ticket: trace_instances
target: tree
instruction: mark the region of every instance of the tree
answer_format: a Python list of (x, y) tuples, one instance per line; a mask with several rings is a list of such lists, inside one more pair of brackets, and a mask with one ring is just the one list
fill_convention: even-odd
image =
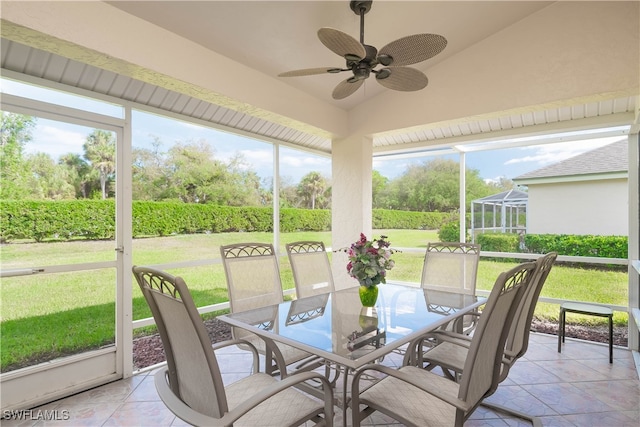
[[(380, 207), (391, 209), (419, 211), (431, 211), (450, 212), (459, 209), (459, 164), (453, 160), (441, 159), (435, 159), (418, 165), (411, 166), (400, 176), (390, 182), (378, 197), (385, 205)], [(471, 200), (491, 194), (491, 188), (481, 179), (477, 170), (467, 169), (465, 173), (467, 208), (470, 204)]]
[(387, 204), (385, 200), (385, 190), (389, 182), (389, 179), (381, 174), (378, 170), (372, 170), (372, 192), (373, 208), (387, 208)]
[(179, 143), (173, 146), (168, 152), (167, 169), (171, 171), (169, 193), (173, 192), (173, 197), (189, 203), (209, 203), (218, 205), (239, 206), (257, 206), (262, 204), (260, 192), (260, 180), (256, 173), (250, 169), (242, 155), (236, 154), (228, 164), (215, 158), (213, 149), (205, 139), (185, 144)]
[(515, 185), (512, 180), (502, 176), (496, 181), (491, 181), (486, 184), (492, 189), (492, 193), (498, 193), (510, 190), (515, 188)]
[(247, 162), (243, 154), (238, 151), (230, 160), (228, 166), (229, 178), (232, 180), (227, 184), (232, 186), (229, 193), (234, 194), (233, 199), (235, 203), (232, 201), (228, 202), (229, 205), (246, 206), (264, 206), (271, 197), (264, 196), (260, 178), (255, 171), (251, 170), (251, 165)]
[[(290, 208), (297, 207), (297, 203), (298, 199), (297, 194), (297, 185), (293, 183), (292, 177), (288, 176), (280, 176), (280, 183), (279, 200), (281, 208)], [(273, 195), (273, 185), (271, 180), (269, 188)]]
[(29, 183), (31, 190), (31, 196), (37, 199), (41, 198), (55, 200), (74, 199), (76, 195), (73, 185), (69, 183), (69, 178), (68, 169), (61, 165), (55, 163), (49, 154), (40, 152), (27, 157), (27, 165), (30, 172)]
[(88, 136), (83, 146), (85, 159), (89, 161), (93, 169), (98, 173), (102, 198), (107, 199), (107, 185), (108, 181), (114, 178), (116, 146), (114, 134), (111, 132), (96, 129)]
[(11, 113), (2, 111), (0, 118), (0, 198), (5, 199), (20, 199), (26, 196), (30, 193), (28, 186), (28, 172), (23, 155), (24, 147), (32, 138), (32, 132), (36, 124), (36, 118), (31, 116)]
[(319, 172), (308, 172), (301, 180), (298, 186), (298, 194), (302, 199), (305, 204), (305, 206), (315, 210), (317, 198), (322, 197), (328, 186), (327, 181)]
[(134, 148), (132, 151), (133, 158), (132, 171), (132, 190), (133, 200), (152, 200), (157, 201), (176, 196), (171, 189), (171, 177), (174, 168), (168, 165), (167, 154), (161, 151), (162, 142), (159, 137), (153, 136), (152, 149), (142, 148)]
[(75, 198), (88, 198), (91, 193), (91, 179), (90, 175), (91, 171), (91, 167), (80, 155), (73, 153), (63, 154), (57, 163), (67, 171), (68, 182), (75, 188)]

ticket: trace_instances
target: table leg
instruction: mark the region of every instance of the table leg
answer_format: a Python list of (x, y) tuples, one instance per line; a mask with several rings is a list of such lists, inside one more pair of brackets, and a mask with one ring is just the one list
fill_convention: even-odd
[(613, 320), (612, 316), (608, 316), (609, 326), (609, 363), (613, 363)]
[(349, 405), (348, 400), (347, 394), (348, 384), (348, 378), (349, 368), (345, 366), (344, 369), (345, 369), (343, 381), (343, 403), (342, 407), (343, 421), (343, 426), (347, 427), (347, 410)]

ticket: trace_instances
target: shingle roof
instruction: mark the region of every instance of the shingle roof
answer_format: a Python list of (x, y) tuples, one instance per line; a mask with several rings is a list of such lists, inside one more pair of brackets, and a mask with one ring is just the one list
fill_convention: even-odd
[(628, 171), (628, 143), (626, 139), (609, 144), (542, 168), (526, 173), (515, 178), (513, 180), (519, 180), (537, 178), (559, 177), (581, 175), (601, 174)]

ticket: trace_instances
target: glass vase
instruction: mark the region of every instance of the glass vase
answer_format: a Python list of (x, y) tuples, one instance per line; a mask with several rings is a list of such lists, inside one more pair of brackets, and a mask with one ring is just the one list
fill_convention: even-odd
[(361, 285), (359, 288), (359, 295), (361, 302), (364, 307), (374, 307), (376, 303), (378, 295), (378, 287), (374, 285), (375, 286), (367, 286)]
[(362, 306), (359, 317), (359, 325), (362, 329), (363, 332), (368, 332), (377, 328), (378, 326), (378, 318), (377, 311), (375, 307), (370, 307)]

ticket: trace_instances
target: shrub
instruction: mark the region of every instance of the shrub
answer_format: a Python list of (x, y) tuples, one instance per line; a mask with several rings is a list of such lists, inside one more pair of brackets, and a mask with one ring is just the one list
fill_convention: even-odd
[(556, 251), (560, 254), (564, 255), (615, 258), (620, 258), (624, 259), (628, 258), (628, 238), (625, 236), (612, 236), (548, 234), (527, 234), (524, 239), (524, 243), (527, 252), (538, 253), (546, 253), (552, 251)]
[(372, 213), (373, 229), (415, 229), (432, 230), (439, 229), (450, 216), (449, 214), (437, 212), (423, 212), (403, 211), (379, 209), (374, 209)]
[[(460, 239), (460, 226), (458, 221), (451, 221), (446, 223), (441, 226), (438, 232), (438, 236), (441, 242), (458, 242)], [(468, 241), (468, 232), (465, 241)]]
[(515, 234), (484, 233), (477, 236), (476, 241), (481, 247), (483, 251), (500, 252), (519, 252), (519, 236)]
[[(0, 240), (4, 242), (19, 239), (42, 241), (47, 240), (68, 240), (80, 238), (93, 240), (112, 239), (115, 234), (115, 202), (111, 200), (76, 200), (72, 201), (3, 201), (0, 216), (1, 223)], [(232, 207), (202, 204), (190, 204), (177, 201), (133, 201), (132, 208), (133, 237), (167, 236), (181, 234), (232, 232), (273, 232), (273, 209), (269, 207)], [(437, 229), (450, 215), (440, 213), (373, 210), (373, 227), (379, 229)], [(327, 231), (331, 229), (331, 210), (287, 209), (280, 210), (280, 228), (282, 232), (309, 231)]]

